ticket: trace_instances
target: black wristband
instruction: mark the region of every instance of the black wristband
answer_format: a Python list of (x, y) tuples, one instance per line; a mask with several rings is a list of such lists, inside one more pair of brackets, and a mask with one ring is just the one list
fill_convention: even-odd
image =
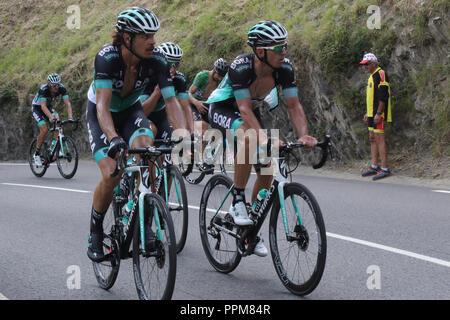
[(382, 115), (382, 113), (380, 112), (375, 113), (378, 115)]

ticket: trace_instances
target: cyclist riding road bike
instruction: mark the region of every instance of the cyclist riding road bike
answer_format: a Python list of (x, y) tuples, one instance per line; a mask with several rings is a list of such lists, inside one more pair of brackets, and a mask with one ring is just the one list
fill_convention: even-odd
[[(207, 101), (209, 105), (209, 120), (212, 127), (219, 129), (225, 137), (226, 131), (230, 130), (235, 134), (237, 130), (246, 131), (253, 128), (260, 135), (259, 146), (268, 145), (268, 136), (260, 132), (263, 127), (257, 101), (262, 101), (277, 86), (281, 86), (283, 94), (291, 121), (299, 137), (298, 142), (308, 147), (312, 147), (317, 144), (317, 140), (309, 135), (306, 117), (302, 106), (299, 101), (293, 66), (286, 57), (288, 32), (280, 23), (272, 20), (263, 20), (252, 26), (248, 31), (247, 43), (253, 49), (253, 53), (240, 55), (230, 64), (229, 71), (219, 86), (210, 96)], [(244, 226), (253, 224), (249, 217), (246, 206), (245, 190), (250, 174), (252, 165), (249, 160), (249, 148), (250, 140), (247, 134), (242, 142), (238, 144), (235, 166), (233, 200), (230, 211), (236, 225)], [(257, 177), (252, 194), (252, 203), (260, 189), (271, 187), (272, 174), (261, 174), (261, 166), (272, 169), (270, 162), (266, 165), (256, 164), (255, 169)], [(268, 252), (261, 237), (255, 247), (254, 253), (259, 256), (266, 256)], [(281, 144), (281, 140), (274, 138), (271, 143), (278, 148)], [(240, 158), (245, 159), (244, 163), (237, 163)], [(241, 153), (245, 154), (246, 158), (242, 157)]]
[(88, 92), (87, 121), (91, 149), (102, 175), (101, 179), (94, 192), (90, 226), (90, 234), (87, 253), (89, 258), (94, 261), (100, 261), (104, 257), (103, 248), (103, 219), (112, 199), (114, 187), (119, 183), (120, 175), (113, 178), (109, 175), (115, 168), (115, 158), (120, 149), (125, 149), (129, 146), (136, 148), (143, 148), (153, 144), (153, 134), (150, 128), (150, 123), (144, 112), (139, 98), (145, 88), (152, 78), (155, 76), (165, 102), (168, 115), (173, 121), (174, 129), (186, 128), (185, 117), (180, 117), (181, 107), (176, 99), (172, 79), (169, 72), (169, 67), (165, 54), (155, 47), (154, 35), (159, 30), (160, 24), (158, 18), (151, 10), (140, 7), (132, 7), (119, 13), (116, 25), (116, 31), (113, 35), (113, 43), (104, 45), (95, 56), (94, 79)]
[[(67, 109), (68, 119), (72, 119), (72, 108), (66, 88), (61, 82), (61, 77), (55, 73), (50, 73), (47, 78), (47, 84), (41, 85), (32, 102), (31, 110), (34, 118), (39, 128), (39, 134), (37, 138), (36, 148), (34, 156), (34, 161), (36, 166), (42, 166), (42, 163), (40, 155), (40, 149), (45, 137), (48, 132), (48, 127), (47, 123), (59, 119), (59, 115), (54, 109), (52, 105), (57, 97), (61, 96)], [(54, 148), (56, 144), (56, 140), (57, 132), (55, 132), (54, 140), (50, 148)]]

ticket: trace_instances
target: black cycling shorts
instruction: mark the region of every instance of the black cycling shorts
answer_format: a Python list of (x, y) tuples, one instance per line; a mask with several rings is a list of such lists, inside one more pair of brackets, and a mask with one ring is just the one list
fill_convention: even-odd
[(166, 139), (171, 138), (173, 130), (173, 128), (170, 124), (165, 108), (162, 108), (164, 109), (154, 112), (152, 112), (148, 118), (156, 127), (157, 128), (157, 132), (156, 139)]
[[(32, 105), (31, 109), (33, 117), (37, 123), (38, 127), (47, 123), (48, 121), (49, 123), (49, 119), (42, 110), (41, 106), (39, 105)], [(51, 113), (55, 116), (58, 116), (58, 114), (51, 106), (47, 106), (47, 107)]]
[[(141, 102), (138, 101), (127, 109), (119, 112), (111, 112), (114, 125), (118, 134), (131, 146), (134, 139), (139, 136), (144, 135), (149, 136), (153, 139), (153, 133), (150, 127), (150, 122), (147, 118), (142, 108)], [(90, 144), (92, 153), (97, 163), (104, 158), (108, 157), (107, 154), (109, 147), (109, 143), (106, 136), (102, 131), (97, 118), (96, 104), (95, 104), (88, 100), (86, 111), (86, 118)]]

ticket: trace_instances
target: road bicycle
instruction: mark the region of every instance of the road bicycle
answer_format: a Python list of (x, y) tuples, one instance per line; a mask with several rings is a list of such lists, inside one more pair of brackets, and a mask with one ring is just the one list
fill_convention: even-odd
[[(171, 163), (171, 154), (165, 154), (164, 157), (159, 157), (157, 160), (156, 179), (156, 185), (155, 192), (159, 194), (166, 202), (173, 222), (176, 240), (177, 253), (180, 253), (184, 247), (186, 242), (188, 229), (188, 216), (189, 212), (186, 188), (182, 174), (176, 166)], [(172, 148), (182, 140), (161, 139), (157, 139), (153, 141), (155, 146), (166, 146)]]
[[(320, 282), (325, 266), (327, 246), (325, 226), (319, 205), (313, 194), (303, 185), (292, 181), (292, 170), (288, 170), (287, 156), (292, 154), (294, 150), (304, 145), (297, 143), (288, 143), (279, 148), (279, 158), (272, 158), (272, 165), (278, 168), (278, 172), (273, 180), (267, 195), (260, 203), (259, 209), (253, 210), (248, 203), (246, 206), (253, 224), (249, 226), (236, 226), (230, 213), (232, 197), (231, 193), (234, 186), (230, 178), (221, 174), (214, 175), (205, 185), (200, 204), (199, 217), (200, 232), (203, 249), (211, 265), (218, 271), (224, 273), (232, 272), (238, 265), (242, 258), (252, 254), (256, 245), (260, 239), (258, 234), (270, 210), (269, 233), (270, 250), (275, 269), (283, 285), (292, 293), (303, 296), (312, 292)], [(328, 156), (330, 145), (330, 138), (328, 135), (325, 140), (317, 145), (322, 154), (319, 163), (312, 167), (317, 169), (323, 166)], [(295, 157), (298, 167), (299, 159)]]
[[(171, 299), (175, 285), (176, 271), (176, 241), (172, 219), (165, 201), (156, 193), (152, 192), (153, 181), (149, 163), (157, 166), (155, 159), (164, 153), (171, 153), (171, 148), (164, 147), (128, 148), (128, 155), (139, 155), (139, 165), (125, 160), (125, 154), (124, 149), (120, 152), (115, 170), (110, 176), (116, 176), (123, 170), (119, 184), (114, 190), (113, 199), (104, 219), (104, 239), (103, 244), (105, 255), (101, 260), (93, 263), (95, 275), (100, 287), (107, 290), (113, 286), (118, 275), (121, 259), (133, 258), (133, 271), (135, 283), (139, 299), (144, 300), (162, 300)], [(130, 252), (131, 242), (133, 242), (132, 249)]]
[[(63, 128), (66, 124), (71, 124), (75, 123), (76, 125), (73, 131), (77, 130), (80, 120), (66, 120), (62, 121), (58, 120), (52, 121), (53, 125), (41, 146), (40, 150), (40, 154), (42, 166), (38, 166), (35, 164), (34, 157), (36, 149), (37, 138), (34, 139), (31, 144), (29, 150), (28, 159), (31, 170), (36, 177), (41, 177), (44, 175), (51, 163), (56, 161), (59, 173), (66, 179), (71, 179), (75, 174), (77, 170), (79, 157), (77, 148), (75, 142), (71, 137), (64, 135)], [(55, 139), (53, 135), (53, 131), (58, 131), (58, 135)]]
[[(202, 163), (195, 163), (193, 160), (191, 163), (187, 164), (180, 162), (179, 167), (180, 171), (187, 182), (191, 184), (198, 184), (203, 180), (206, 175), (214, 174), (214, 167), (218, 162), (220, 172), (225, 175), (227, 175), (226, 170), (226, 165), (234, 165), (234, 153), (232, 147), (226, 138), (216, 143), (212, 140), (208, 141), (203, 152), (204, 157)], [(222, 155), (221, 159), (217, 158)], [(222, 144), (224, 140), (226, 144)]]

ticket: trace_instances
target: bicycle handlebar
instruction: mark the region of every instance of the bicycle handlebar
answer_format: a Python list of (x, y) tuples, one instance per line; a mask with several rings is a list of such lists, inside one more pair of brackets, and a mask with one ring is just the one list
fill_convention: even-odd
[[(331, 154), (331, 142), (330, 135), (326, 135), (324, 141), (320, 142), (319, 141), (315, 147), (321, 148), (322, 152), (322, 156), (320, 160), (317, 164), (312, 165), (313, 169), (318, 169), (322, 167), (325, 163), (327, 160), (329, 151)], [(303, 144), (296, 142), (289, 142), (280, 147), (280, 151), (283, 153), (289, 152), (293, 150), (293, 149), (305, 147)]]
[[(127, 151), (128, 154), (137, 154), (144, 155), (147, 157), (159, 156), (162, 154), (169, 154), (173, 151), (173, 146), (159, 146), (157, 147), (151, 146), (144, 148), (131, 148), (126, 150), (124, 149), (120, 149), (119, 155), (116, 161), (116, 166), (114, 171), (109, 176), (114, 177), (118, 175), (120, 171), (124, 166), (125, 152)], [(160, 143), (164, 142), (171, 145), (176, 144), (182, 141), (182, 139), (178, 140), (162, 139), (158, 139), (154, 141)]]
[(50, 131), (55, 131), (58, 123), (59, 124), (61, 125), (59, 126), (63, 126), (69, 123), (76, 123), (76, 125), (75, 129), (72, 130), (76, 131), (77, 130), (80, 122), (81, 122), (80, 119), (72, 120), (74, 119), (62, 120), (62, 121), (58, 119), (54, 119), (51, 121), (53, 124), (53, 128), (50, 129)]

